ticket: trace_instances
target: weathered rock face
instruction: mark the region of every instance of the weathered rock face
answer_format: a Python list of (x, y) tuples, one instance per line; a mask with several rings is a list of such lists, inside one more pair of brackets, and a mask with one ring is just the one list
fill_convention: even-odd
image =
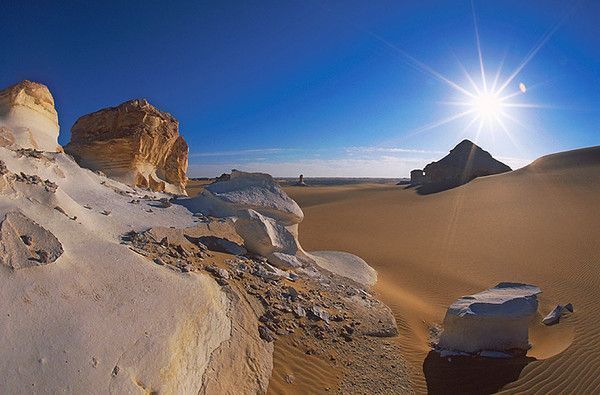
[(178, 131), (178, 121), (168, 113), (160, 111), (143, 99), (127, 101), (116, 107), (108, 108), (80, 117), (71, 130), (71, 141), (65, 148), (82, 166), (95, 170), (100, 170), (110, 177), (134, 186), (146, 188), (156, 191), (162, 191), (179, 194), (186, 194), (185, 187), (187, 183), (188, 145)]
[(48, 88), (42, 84), (26, 80), (0, 91), (0, 146), (10, 147), (14, 146), (54, 152), (62, 150), (57, 141), (59, 132), (58, 116), (54, 106), (54, 100)]
[[(424, 176), (418, 180), (418, 183), (440, 183), (463, 184), (477, 177), (502, 173), (511, 171), (510, 167), (495, 159), (488, 153), (475, 144), (468, 140), (463, 140), (446, 156), (439, 161), (428, 164), (424, 169)], [(411, 172), (411, 180), (413, 175)]]

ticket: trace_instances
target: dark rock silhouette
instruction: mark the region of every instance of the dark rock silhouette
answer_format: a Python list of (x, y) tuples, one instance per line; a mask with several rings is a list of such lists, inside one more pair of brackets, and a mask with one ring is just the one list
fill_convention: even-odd
[(428, 164), (423, 170), (417, 169), (411, 171), (411, 185), (420, 185), (417, 191), (422, 194), (434, 193), (455, 187), (466, 183), (477, 177), (502, 173), (511, 171), (510, 167), (492, 157), (490, 153), (484, 150), (469, 140), (464, 140), (452, 149), (448, 155), (438, 161)]
[(304, 182), (304, 178), (303, 174), (300, 174), (299, 179), (294, 185), (295, 186), (306, 186), (308, 185)]

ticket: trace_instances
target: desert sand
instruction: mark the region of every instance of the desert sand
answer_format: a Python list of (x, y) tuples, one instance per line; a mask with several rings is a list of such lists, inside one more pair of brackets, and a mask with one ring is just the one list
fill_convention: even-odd
[[(412, 368), (411, 378), (416, 392), (423, 393), (459, 392), (598, 393), (600, 389), (600, 354), (597, 341), (600, 335), (600, 198), (600, 146), (542, 157), (527, 167), (509, 173), (478, 178), (463, 186), (424, 196), (411, 187), (370, 184), (339, 186), (289, 187), (284, 189), (303, 209), (306, 218), (300, 225), (300, 242), (307, 251), (327, 249), (345, 251), (358, 255), (378, 271), (376, 296), (393, 310), (400, 332), (395, 339)], [(448, 306), (459, 297), (483, 290), (502, 281), (515, 281), (534, 284), (541, 288), (538, 317), (530, 329), (531, 348), (526, 357), (507, 360), (475, 360), (463, 358), (443, 359), (431, 351), (429, 340), (438, 330)], [(284, 343), (275, 347), (273, 376), (270, 385), (272, 394), (292, 390), (283, 383), (284, 371), (295, 371), (296, 382), (303, 382), (302, 392), (322, 392), (325, 381), (335, 389), (336, 372), (328, 368), (327, 362), (294, 354)], [(558, 325), (546, 327), (539, 322), (557, 303), (573, 303), (575, 312), (562, 318)]]

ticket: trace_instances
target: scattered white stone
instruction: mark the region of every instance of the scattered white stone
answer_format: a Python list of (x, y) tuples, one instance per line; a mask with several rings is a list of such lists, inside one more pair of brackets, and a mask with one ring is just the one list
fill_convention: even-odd
[(549, 326), (559, 323), (562, 313), (566, 310), (572, 313), (574, 311), (572, 303), (569, 303), (565, 305), (558, 304), (541, 322)]

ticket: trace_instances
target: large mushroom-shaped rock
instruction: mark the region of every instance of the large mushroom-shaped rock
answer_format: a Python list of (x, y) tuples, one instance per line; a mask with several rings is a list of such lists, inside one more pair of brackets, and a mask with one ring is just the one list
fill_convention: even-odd
[(251, 252), (267, 257), (272, 264), (281, 268), (297, 267), (313, 261), (302, 249), (298, 241), (298, 224), (303, 220), (303, 212), (294, 200), (289, 197), (279, 186), (270, 175), (259, 173), (248, 173), (234, 170), (229, 177), (222, 177), (220, 181), (208, 185), (199, 195), (182, 203), (192, 211), (215, 217), (235, 217), (235, 228), (237, 232), (244, 240), (245, 247)]
[(54, 235), (19, 211), (11, 211), (6, 214), (4, 219), (0, 225), (0, 263), (16, 270), (28, 267), (44, 265), (54, 262), (62, 255), (63, 251), (62, 245)]
[(71, 141), (65, 148), (66, 152), (72, 155), (80, 165), (95, 170), (99, 170), (110, 177), (134, 186), (146, 188), (156, 191), (166, 192), (184, 195), (187, 182), (188, 145), (178, 131), (178, 121), (170, 114), (159, 110), (142, 98), (125, 102), (118, 106), (104, 109), (80, 117), (71, 129)]
[(234, 170), (229, 177), (221, 177), (222, 181), (218, 181), (209, 185), (195, 198), (189, 202), (189, 209), (208, 215), (219, 217), (236, 216), (245, 215), (245, 210), (253, 210), (265, 216), (269, 217), (286, 226), (300, 223), (304, 215), (298, 204), (285, 193), (270, 175), (261, 173), (250, 173)]
[(530, 346), (528, 339), (528, 326), (538, 308), (537, 295), (542, 291), (537, 287), (532, 285), (516, 283), (501, 283), (496, 286), (476, 294), (461, 297), (452, 304), (447, 311), (443, 324), (444, 329), (440, 337), (438, 345), (439, 349), (473, 354), (485, 352), (505, 352), (515, 350), (527, 350)]
[(0, 91), (0, 146), (13, 146), (53, 152), (62, 150), (57, 141), (59, 132), (58, 116), (54, 106), (54, 100), (46, 85), (25, 80)]
[(411, 172), (411, 177), (417, 184), (424, 183), (447, 183), (455, 185), (463, 184), (477, 177), (502, 173), (510, 171), (510, 167), (492, 157), (490, 153), (484, 150), (469, 140), (464, 140), (451, 150), (449, 154), (440, 160), (429, 164), (423, 169), (424, 175)]

